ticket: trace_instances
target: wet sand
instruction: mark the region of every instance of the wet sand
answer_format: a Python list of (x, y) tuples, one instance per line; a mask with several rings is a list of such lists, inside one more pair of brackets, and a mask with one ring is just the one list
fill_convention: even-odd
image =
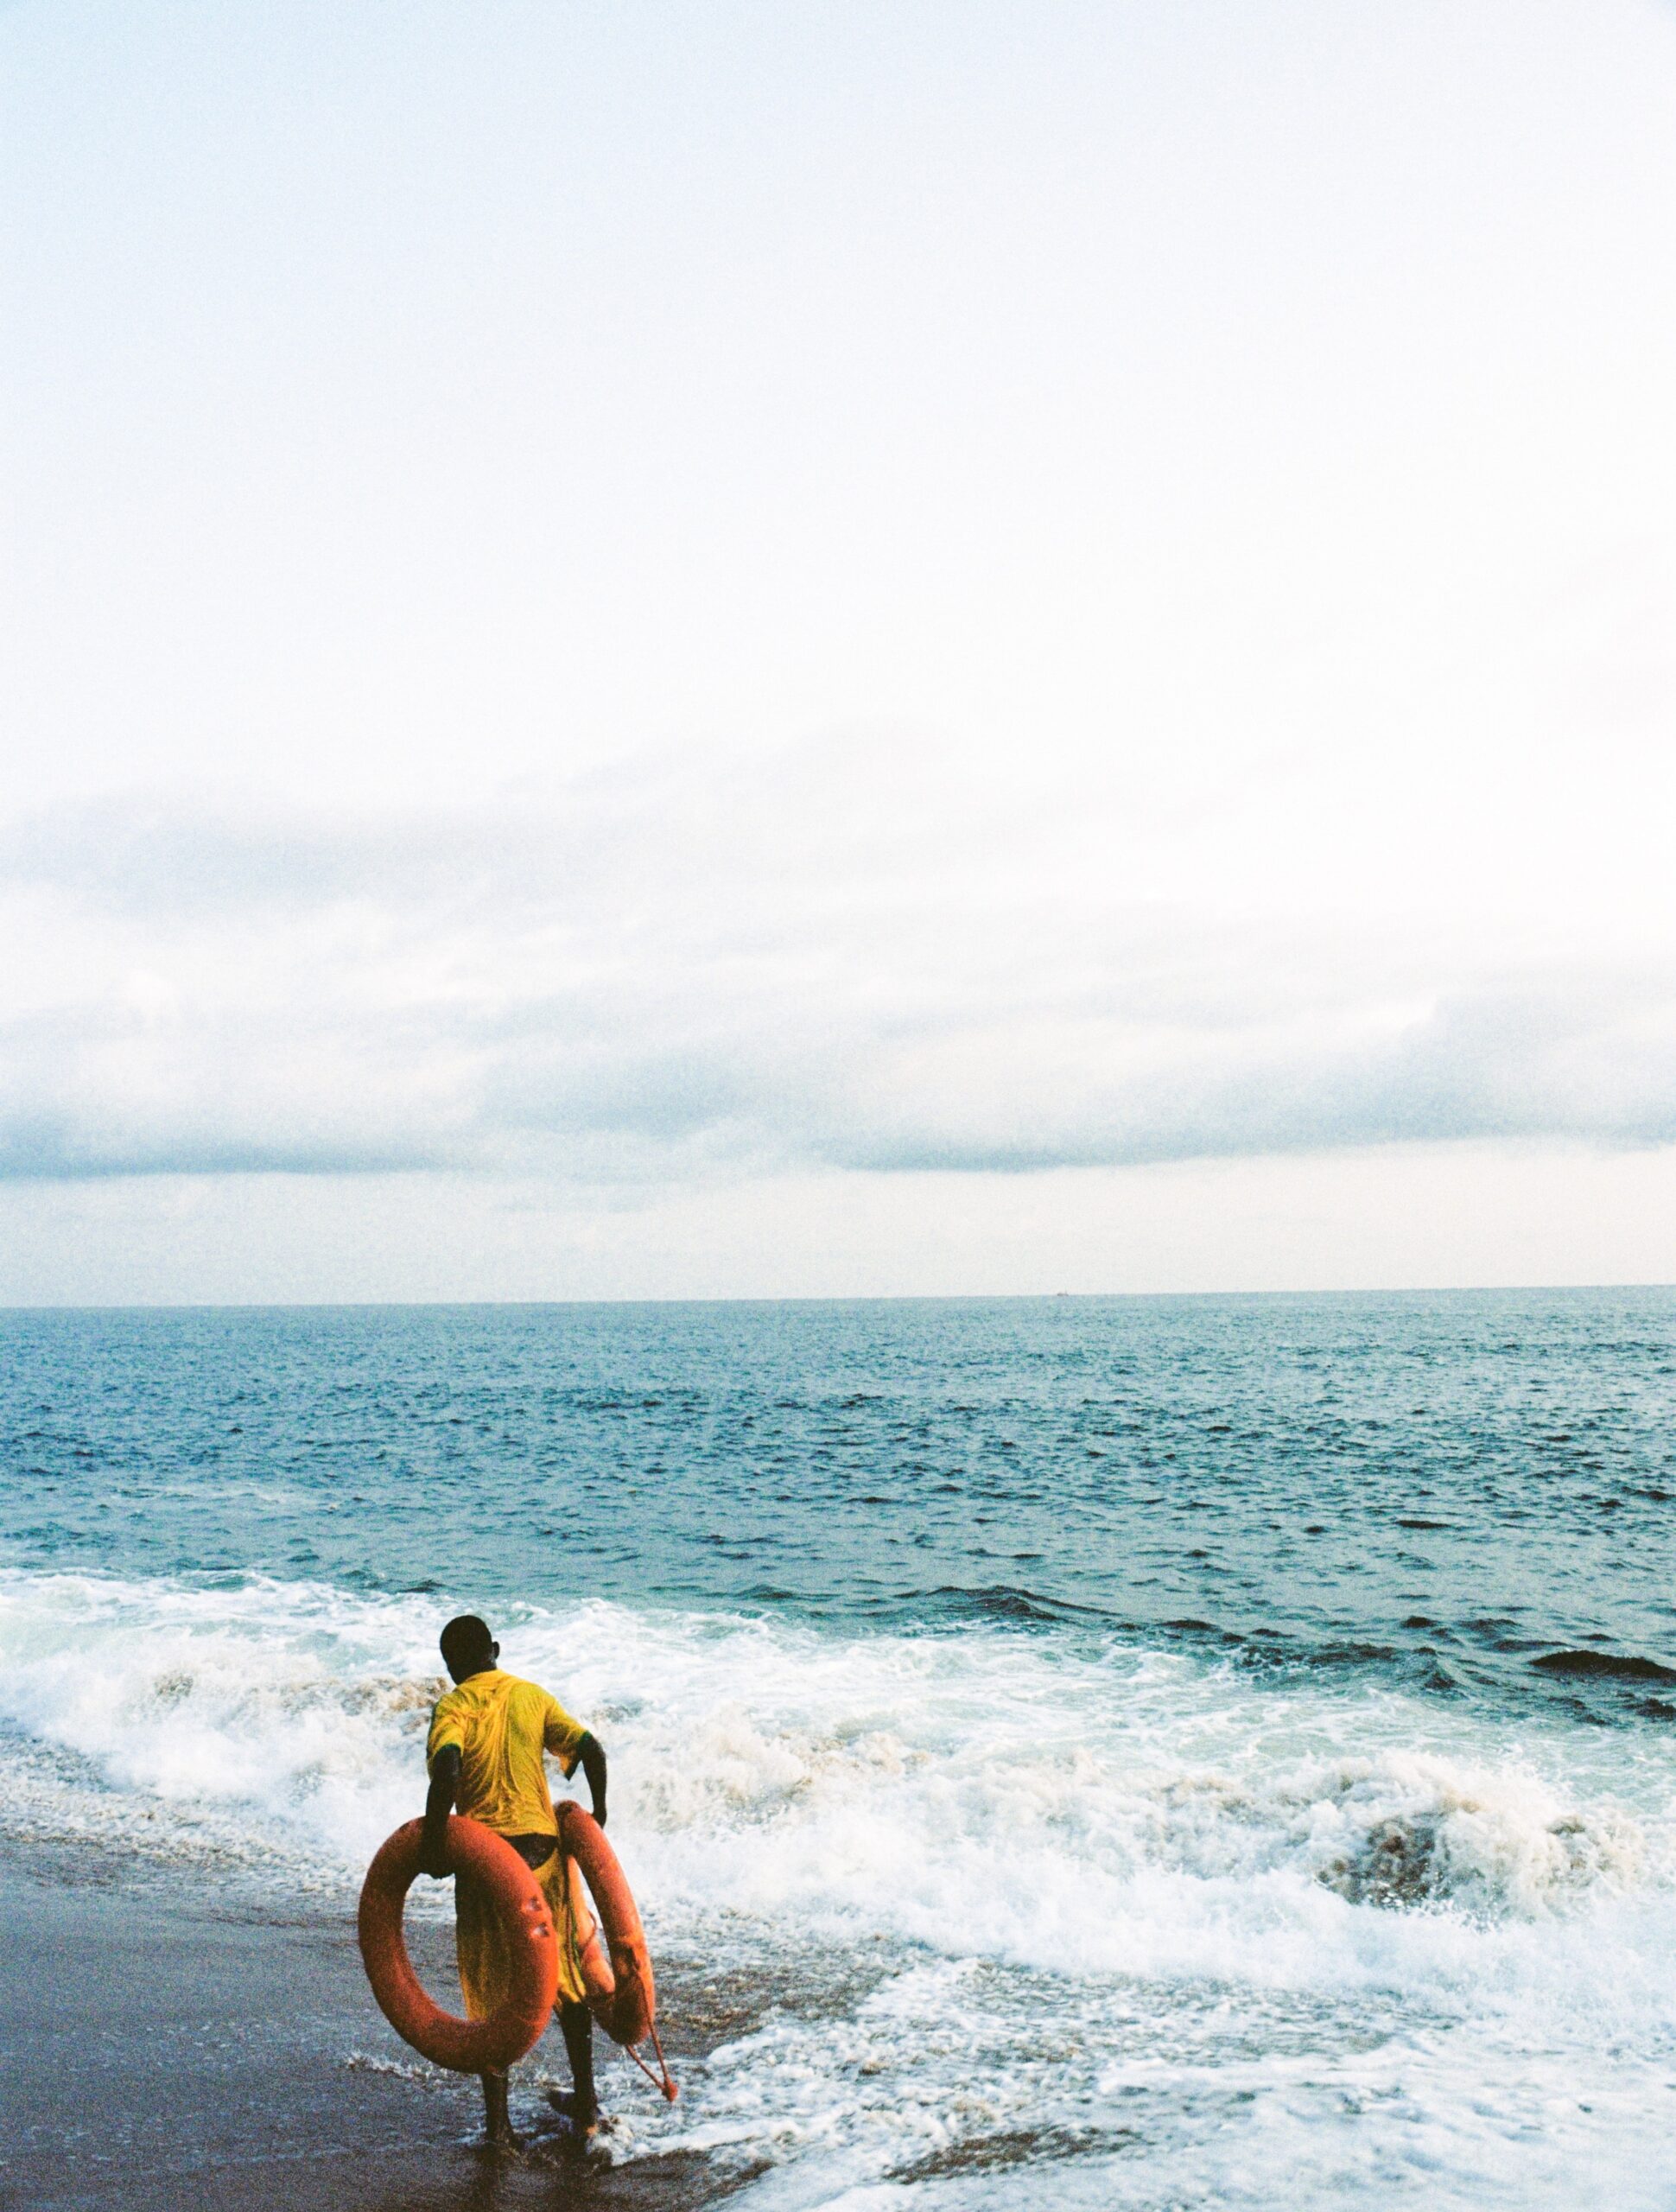
[[(577, 2212), (682, 2212), (727, 2196), (741, 2179), (686, 2153), (607, 2164), (579, 2161), (552, 2136), (509, 2160), (473, 2143), (481, 2108), (475, 2081), (424, 2067), (385, 2024), (371, 2003), (347, 1912), (280, 1914), (156, 1884), (128, 1885), (86, 1859), (0, 1864), (0, 2208), (123, 2208), (123, 2212), (251, 2212), (272, 2205), (305, 2212), (524, 2212), (524, 2207), (575, 2207)], [(556, 2031), (514, 2075), (514, 2110), (525, 2123), (536, 2116), (536, 2075), (564, 2076)], [(451, 1939), (444, 1929), (409, 1929), (416, 1956), (433, 1988), (448, 1987)], [(634, 2109), (638, 2081), (600, 2039), (601, 2088), (608, 2104)], [(677, 2025), (670, 2057), (676, 2069), (684, 2040)]]

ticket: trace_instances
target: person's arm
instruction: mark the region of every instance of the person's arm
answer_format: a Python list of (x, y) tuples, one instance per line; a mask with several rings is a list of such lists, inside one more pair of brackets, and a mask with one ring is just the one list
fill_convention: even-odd
[(606, 1824), (607, 1770), (606, 1754), (602, 1746), (592, 1733), (584, 1733), (576, 1755), (589, 1785), (594, 1817), (602, 1828)]
[(462, 1763), (460, 1746), (449, 1744), (438, 1751), (432, 1764), (430, 1784), (425, 1809), (419, 1857), (420, 1871), (435, 1878), (446, 1878), (453, 1872), (447, 1856), (447, 1822), (456, 1799)]

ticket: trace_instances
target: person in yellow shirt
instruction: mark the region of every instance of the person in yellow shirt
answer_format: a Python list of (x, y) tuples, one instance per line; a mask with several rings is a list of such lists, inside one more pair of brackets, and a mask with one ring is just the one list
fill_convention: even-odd
[[(536, 1872), (553, 1916), (559, 1951), (558, 2014), (573, 2078), (573, 2094), (552, 2099), (580, 2140), (594, 2133), (599, 2120), (592, 2063), (592, 2026), (579, 1956), (593, 1925), (578, 1872), (559, 1846), (557, 1824), (544, 1768), (544, 1753), (555, 1757), (568, 1779), (581, 1764), (589, 1783), (594, 1816), (603, 1827), (606, 1815), (606, 1760), (600, 1743), (547, 1692), (498, 1668), (499, 1648), (483, 1619), (467, 1614), (450, 1620), (441, 1634), (441, 1652), (454, 1686), (435, 1707), (426, 1748), (429, 1782), (420, 1856), (422, 1872), (447, 1878), (446, 1822), (452, 1810), (478, 1821), (505, 1838)], [(505, 1995), (510, 1961), (501, 1923), (477, 1884), (463, 1877), (456, 1887), (456, 1946), (467, 2015), (478, 2019), (494, 2011)], [(517, 2142), (508, 2115), (506, 2074), (482, 2075), (487, 2135), (497, 2145)]]

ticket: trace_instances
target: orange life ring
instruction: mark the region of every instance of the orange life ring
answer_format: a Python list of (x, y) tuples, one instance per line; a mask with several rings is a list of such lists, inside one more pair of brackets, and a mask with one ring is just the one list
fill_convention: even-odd
[[(640, 1916), (618, 1859), (597, 1821), (577, 1803), (563, 1800), (556, 1808), (562, 1847), (580, 1870), (590, 1892), (599, 1924), (581, 1948), (581, 1963), (590, 2007), (609, 2037), (631, 2050), (653, 2031), (655, 1996), (652, 1970)], [(607, 1956), (601, 1955), (601, 1929)]]
[(485, 1889), (517, 1939), (511, 1943), (511, 1988), (505, 2003), (486, 2019), (470, 2020), (446, 2012), (427, 1994), (412, 1967), (402, 1929), (404, 1897), (418, 1872), (422, 1821), (414, 1819), (396, 1830), (378, 1852), (366, 1875), (359, 1899), (358, 1926), (361, 1953), (373, 1993), (386, 2019), (410, 2045), (437, 2064), (464, 2072), (501, 2071), (524, 2056), (541, 2037), (555, 2006), (559, 1965), (557, 1942), (548, 1904), (533, 1872), (507, 1842), (476, 1821), (454, 1815), (447, 1821), (447, 1847), (451, 1872), (470, 1875)]

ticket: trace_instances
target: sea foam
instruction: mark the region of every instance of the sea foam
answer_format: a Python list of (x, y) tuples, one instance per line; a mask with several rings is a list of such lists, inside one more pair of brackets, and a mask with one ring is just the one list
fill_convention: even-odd
[[(1226, 1663), (1078, 1636), (981, 1626), (917, 1636), (840, 1637), (742, 1617), (677, 1615), (592, 1603), (560, 1614), (511, 1607), (499, 1626), (505, 1664), (549, 1684), (607, 1744), (613, 1764), (612, 1830), (661, 1948), (694, 1966), (785, 1991), (709, 2056), (677, 2113), (641, 2120), (638, 2142), (771, 2160), (763, 2202), (839, 2202), (847, 2190), (1006, 2202), (1022, 2187), (1007, 2143), (1054, 2131), (1055, 2201), (1150, 2203), (1167, 2177), (1233, 2204), (1265, 2202), (1254, 2177), (1296, 2173), (1296, 2203), (1348, 2203), (1398, 2143), (1433, 2161), (1436, 2201), (1561, 2202), (1593, 2127), (1584, 2105), (1661, 2107), (1676, 2041), (1676, 1840), (1669, 1757), (1648, 1732), (1499, 1726), (1492, 1716), (1368, 1687), (1263, 1682)], [(440, 1603), (251, 1579), (147, 1582), (10, 1570), (0, 1574), (0, 1709), (21, 1781), (2, 1813), (16, 1835), (225, 1866), (247, 1879), (346, 1896), (382, 1835), (419, 1809)], [(1543, 2148), (1524, 2162), (1535, 2194), (1501, 2199), (1490, 2186), (1509, 2142), (1533, 2127)], [(1145, 2176), (1130, 2167), (1131, 2139), (1150, 2145)]]

